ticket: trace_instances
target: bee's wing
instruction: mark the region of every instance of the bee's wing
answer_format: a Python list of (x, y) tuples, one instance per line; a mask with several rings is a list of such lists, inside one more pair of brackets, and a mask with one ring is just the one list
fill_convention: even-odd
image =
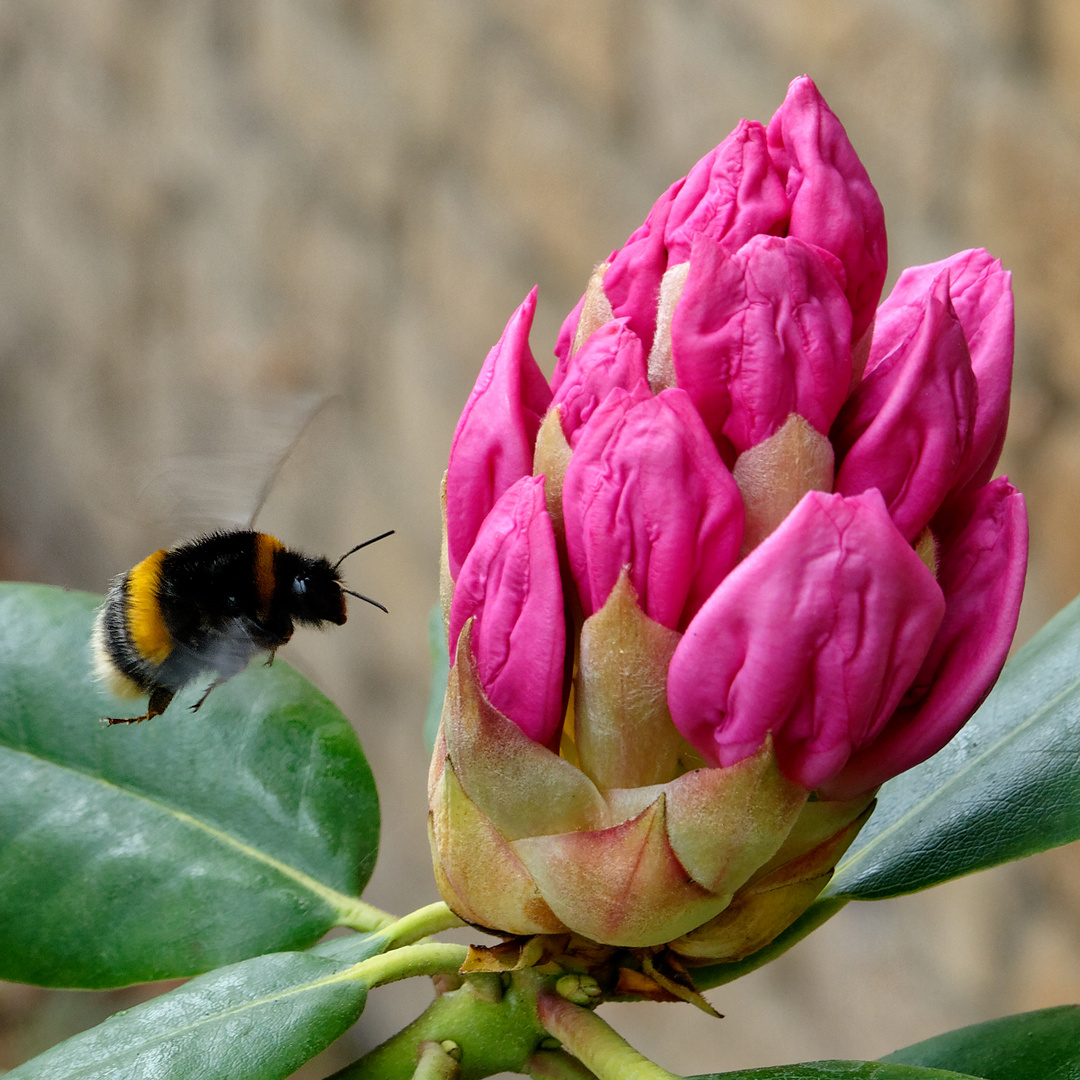
[(299, 395), (244, 401), (219, 401), (199, 412), (199, 419), (175, 433), (175, 449), (141, 463), (136, 471), (136, 511), (152, 535), (164, 544), (219, 529), (251, 527), (279, 476), (288, 456), (329, 399), (323, 396)]

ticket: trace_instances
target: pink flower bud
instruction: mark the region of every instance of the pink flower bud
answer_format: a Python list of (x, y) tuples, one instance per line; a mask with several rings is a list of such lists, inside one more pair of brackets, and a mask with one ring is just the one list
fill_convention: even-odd
[(786, 99), (768, 124), (768, 146), (774, 163), (784, 181), (791, 208), (789, 234), (833, 253), (843, 262), (847, 277), (846, 290), (853, 316), (852, 343), (858, 342), (872, 323), (887, 270), (887, 248), (883, 210), (875, 189), (841, 125), (809, 77), (804, 76), (791, 82)]
[(676, 197), (685, 183), (685, 177), (671, 186), (652, 207), (645, 221), (627, 240), (623, 247), (611, 255), (608, 268), (603, 277), (603, 288), (615, 317), (628, 317), (629, 324), (648, 350), (651, 346), (656, 324), (656, 298), (661, 280), (668, 265), (666, 238), (669, 217)]
[(1010, 275), (983, 248), (961, 252), (936, 263), (904, 269), (892, 291), (878, 311), (870, 365), (881, 362), (886, 351), (894, 347), (921, 318), (931, 286), (942, 273), (947, 273), (949, 298), (964, 333), (977, 386), (977, 409), (968, 447), (958, 470), (953, 492), (977, 489), (989, 481), (997, 464), (1006, 431), (1013, 356), (1014, 319)]
[(550, 390), (531, 352), (528, 339), (536, 304), (535, 288), (510, 319), (497, 345), (490, 351), (458, 423), (452, 443), (447, 474), (447, 539), (450, 576), (455, 580), (485, 518), (500, 496), (518, 479), (531, 474), (536, 435), (551, 398)]
[(789, 205), (783, 182), (770, 156), (765, 128), (759, 123), (742, 120), (728, 137), (693, 167), (675, 196), (665, 232), (669, 266), (687, 261), (697, 237), (704, 236), (732, 251), (736, 250), (757, 234), (783, 235), (788, 229)]
[[(656, 322), (656, 297), (662, 277), (669, 266), (688, 261), (695, 238), (705, 236), (733, 251), (760, 232), (781, 235), (787, 228), (789, 206), (783, 183), (771, 159), (763, 125), (743, 120), (723, 142), (698, 162), (684, 179), (677, 182), (657, 201), (642, 226), (631, 235), (621, 249), (613, 253), (602, 283), (615, 317), (626, 317), (647, 349), (651, 348)], [(581, 309), (580, 303), (565, 323), (555, 352), (563, 364), (568, 357)]]
[(644, 387), (636, 395), (614, 390), (582, 431), (564, 479), (563, 504), (569, 562), (586, 617), (604, 606), (625, 565), (643, 611), (652, 619), (672, 629), (682, 629), (736, 561), (742, 537), (742, 507), (737, 488), (688, 396), (681, 390), (667, 390), (653, 398)]
[[(842, 127), (808, 78), (796, 79), (768, 128), (746, 121), (662, 196), (623, 247), (595, 267), (583, 297), (560, 330), (550, 391), (527, 348), (535, 294), (517, 312), (485, 365), (456, 433), (446, 484), (446, 545), (441, 590), (453, 663), (429, 780), (431, 836), (439, 891), (462, 918), (505, 935), (578, 934), (604, 963), (615, 949), (669, 949), (690, 964), (742, 958), (765, 946), (810, 906), (870, 813), (878, 785), (934, 753), (958, 731), (998, 677), (1016, 622), (1027, 559), (1024, 501), (1005, 479), (991, 480), (1004, 437), (1012, 354), (1012, 305), (1008, 275), (982, 250), (905, 272), (878, 310), (887, 256), (881, 205)], [(552, 941), (522, 947), (545, 956)]]
[(535, 741), (547, 744), (561, 727), (565, 652), (565, 628), (558, 560), (553, 529), (545, 507), (544, 477), (523, 477), (504, 492), (484, 521), (456, 582), (449, 617), (450, 657), (454, 657), (460, 630), (470, 618), (475, 620), (472, 639), (480, 681), (489, 700)]
[(878, 738), (857, 753), (826, 787), (826, 798), (843, 798), (870, 789), (936, 753), (952, 738), (991, 689), (1003, 665), (1016, 628), (1027, 557), (1027, 523), (1023, 497), (1002, 477), (952, 508), (952, 520), (942, 524), (938, 577), (946, 602), (945, 616), (925, 659), (902, 702)]
[(668, 679), (668, 698), (675, 727), (712, 763), (727, 767), (757, 751), (770, 731), (781, 770), (800, 785), (812, 790), (837, 774), (855, 750), (872, 741), (890, 717), (923, 662), (943, 615), (945, 601), (930, 572), (893, 525), (877, 492), (850, 498), (810, 491), (786, 519), (719, 586), (689, 626), (672, 659)]
[(689, 273), (671, 323), (672, 353), (677, 384), (689, 394), (714, 438), (725, 437), (739, 454), (774, 434), (794, 412), (827, 435), (848, 392), (851, 380), (851, 312), (836, 275), (842, 272), (833, 257), (794, 238), (758, 236), (731, 254), (705, 237), (694, 243)]
[[(977, 404), (977, 388), (963, 329), (949, 301), (949, 273), (944, 269), (921, 297), (921, 303), (907, 306), (904, 319), (884, 322), (875, 328), (870, 370), (853, 392), (834, 428), (833, 437), (839, 459), (835, 489), (842, 494), (854, 494), (874, 488), (881, 492), (901, 533), (913, 542), (941, 504), (952, 486), (970, 443)], [(890, 336), (903, 328), (909, 336), (893, 341)], [(884, 352), (892, 342), (894, 348), (875, 363), (875, 353)]]
[(553, 395), (552, 407), (559, 406), (563, 431), (571, 447), (576, 446), (581, 428), (614, 388), (631, 391), (648, 377), (642, 342), (629, 328), (627, 318), (610, 321), (595, 331), (569, 361), (562, 371), (557, 370), (552, 382)]

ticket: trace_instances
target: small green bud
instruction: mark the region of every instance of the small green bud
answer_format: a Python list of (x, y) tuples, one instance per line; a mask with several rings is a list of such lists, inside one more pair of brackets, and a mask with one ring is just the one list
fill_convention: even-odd
[(569, 974), (560, 978), (556, 983), (555, 989), (558, 994), (567, 1000), (575, 1004), (588, 1007), (598, 1004), (602, 996), (602, 992), (596, 980), (592, 976)]

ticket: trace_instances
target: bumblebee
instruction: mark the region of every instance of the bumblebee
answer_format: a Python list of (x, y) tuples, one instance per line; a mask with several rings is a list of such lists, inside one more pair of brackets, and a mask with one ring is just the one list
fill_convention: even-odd
[(213, 689), (242, 671), (255, 656), (268, 652), (267, 664), (272, 663), (276, 650), (291, 639), (295, 623), (319, 627), (346, 623), (345, 593), (387, 611), (380, 603), (344, 587), (339, 567), (347, 556), (393, 533), (392, 529), (354, 547), (333, 564), (323, 557), (310, 557), (291, 550), (270, 534), (247, 530), (219, 531), (154, 553), (113, 581), (95, 621), (92, 640), (96, 674), (117, 696), (132, 698), (149, 694), (148, 710), (141, 716), (106, 719), (109, 724), (141, 722), (163, 714), (177, 692), (197, 679), (212, 676), (212, 681), (192, 710), (197, 712)]

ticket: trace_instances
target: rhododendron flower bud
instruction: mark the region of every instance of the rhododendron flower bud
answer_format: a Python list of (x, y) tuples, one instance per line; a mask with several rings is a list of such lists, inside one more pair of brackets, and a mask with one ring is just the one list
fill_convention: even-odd
[(459, 421), (451, 448), (447, 489), (447, 532), (449, 567), (455, 580), (484, 519), (501, 494), (519, 478), (532, 473), (533, 447), (540, 422), (551, 401), (551, 392), (529, 348), (529, 335), (536, 305), (535, 288), (511, 318), (500, 341), (491, 349)]
[(483, 691), (496, 707), (510, 708), (523, 732), (544, 744), (561, 728), (564, 654), (563, 602), (554, 532), (545, 507), (543, 478), (522, 477), (501, 496), (484, 521), (458, 577), (449, 616), (449, 642), (453, 651), (466, 620), (474, 620), (472, 636)]
[(735, 563), (742, 538), (742, 506), (737, 487), (686, 393), (675, 388), (652, 397), (641, 383), (639, 397), (615, 389), (585, 427), (566, 472), (563, 487), (567, 554), (585, 614), (590, 616), (605, 604), (624, 566), (629, 568), (630, 580), (643, 611), (657, 623), (680, 630)]
[(660, 198), (641, 227), (597, 269), (559, 336), (550, 387), (528, 351), (535, 291), (515, 314), (484, 366), (455, 434), (445, 485), (444, 607), (452, 665), (430, 777), (431, 839), (439, 890), (462, 919), (505, 935), (575, 934), (615, 950), (669, 949), (687, 964), (739, 959), (766, 945), (812, 903), (871, 811), (878, 786), (939, 750), (961, 727), (997, 679), (1015, 629), (1027, 558), (1024, 500), (1003, 476), (992, 480), (1005, 433), (1012, 357), (1012, 304), (1008, 274), (982, 250), (905, 271), (884, 303), (885, 235), (880, 202), (842, 127), (808, 78), (800, 78), (768, 126), (746, 121)]

